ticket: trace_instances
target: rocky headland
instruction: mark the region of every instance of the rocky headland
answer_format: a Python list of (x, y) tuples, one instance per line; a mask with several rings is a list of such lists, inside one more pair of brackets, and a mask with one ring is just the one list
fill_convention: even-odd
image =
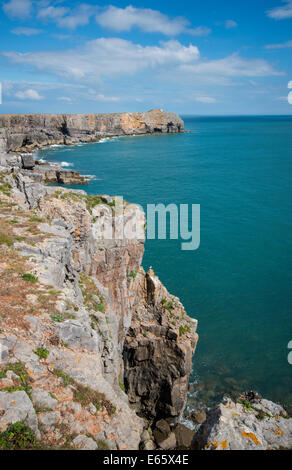
[[(106, 195), (87, 196), (86, 192), (45, 185), (50, 179), (24, 151), (55, 143), (58, 137), (67, 143), (68, 131), (72, 138), (97, 138), (99, 132), (118, 135), (147, 132), (179, 132), (183, 130), (183, 122), (175, 115), (153, 111), (151, 124), (148, 120), (151, 113), (128, 115), (99, 115), (102, 119), (82, 117), (79, 137), (76, 136), (78, 119), (41, 115), (1, 117), (4, 128), (0, 142), (0, 325), (0, 448), (76, 449), (150, 450), (161, 449), (276, 449), (292, 447), (292, 422), (283, 408), (253, 394), (241, 397), (237, 403), (227, 400), (205, 415), (196, 433), (178, 422), (185, 408), (193, 356), (198, 341), (197, 321), (189, 317), (179, 299), (169, 293), (152, 270), (146, 273), (142, 266), (145, 236), (145, 216), (138, 206)], [(103, 236), (105, 226), (111, 226), (113, 236)], [(65, 135), (58, 127), (63, 122), (67, 124)], [(84, 133), (90, 120), (92, 134)], [(48, 127), (40, 119), (48, 119)], [(6, 152), (12, 149), (20, 154)], [(125, 232), (134, 236), (121, 236)]]
[(143, 113), (97, 114), (32, 114), (0, 115), (0, 152), (2, 145), (3, 150), (10, 152), (27, 152), (47, 146), (52, 145), (68, 145), (81, 142), (95, 142), (105, 136), (112, 136), (135, 135), (159, 133), (179, 133), (184, 131), (184, 123), (177, 114), (158, 110), (154, 110)]

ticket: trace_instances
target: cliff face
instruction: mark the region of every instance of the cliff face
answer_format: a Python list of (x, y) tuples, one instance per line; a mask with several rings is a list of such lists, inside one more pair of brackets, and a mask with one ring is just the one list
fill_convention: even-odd
[[(33, 429), (40, 442), (58, 447), (93, 448), (138, 449), (145, 423), (136, 413), (153, 422), (162, 417), (171, 418), (178, 417), (184, 408), (192, 356), (197, 342), (196, 323), (188, 317), (178, 299), (171, 296), (151, 271), (147, 275), (141, 267), (144, 248), (144, 215), (139, 208), (124, 201), (120, 204), (108, 196), (87, 196), (85, 192), (45, 186), (16, 169), (2, 168), (0, 174), (1, 217), (0, 222), (0, 259), (1, 325), (0, 432), (6, 429), (11, 422), (23, 421)], [(115, 233), (139, 233), (135, 236), (118, 237), (101, 236), (104, 227), (112, 227)], [(15, 404), (13, 418), (11, 414), (10, 398)]]
[(139, 293), (139, 302), (133, 311), (131, 326), (127, 333), (124, 349), (125, 375), (125, 383), (130, 403), (134, 406), (139, 415), (144, 416), (151, 421), (167, 418), (177, 418), (185, 408), (188, 388), (188, 381), (192, 365), (192, 357), (195, 350), (198, 338), (196, 333), (197, 321), (189, 318), (179, 300), (170, 295), (151, 269), (140, 282)]
[(27, 151), (53, 144), (70, 144), (78, 142), (92, 142), (96, 141), (103, 135), (127, 135), (157, 133), (176, 133), (184, 131), (184, 122), (174, 113), (170, 113), (159, 110), (153, 110), (148, 112), (142, 113), (100, 114), (36, 114), (0, 115), (0, 125), (2, 135), (5, 142), (5, 150), (17, 152)]

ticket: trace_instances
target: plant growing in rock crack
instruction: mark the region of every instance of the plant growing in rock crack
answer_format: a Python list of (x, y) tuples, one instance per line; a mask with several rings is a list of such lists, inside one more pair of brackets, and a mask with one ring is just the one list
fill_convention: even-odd
[(22, 422), (18, 422), (9, 425), (6, 431), (0, 433), (0, 449), (5, 450), (17, 450), (32, 449), (37, 446), (36, 438), (34, 433), (27, 425)]
[(163, 298), (165, 299), (162, 299), (161, 303), (164, 310), (168, 310), (169, 311), (173, 309), (174, 303), (171, 301), (167, 301), (167, 299)]
[(73, 393), (74, 400), (78, 402), (85, 407), (92, 403), (94, 404), (98, 411), (102, 408), (105, 408), (110, 416), (116, 412), (116, 408), (112, 404), (105, 396), (104, 394), (90, 388), (77, 382), (71, 377), (65, 373), (60, 369), (55, 369), (52, 371), (53, 375), (61, 378), (65, 387), (71, 384)]
[(31, 218), (30, 216), (29, 222), (33, 222), (38, 223), (44, 222), (44, 219), (40, 217), (36, 216), (32, 216)]
[(49, 354), (49, 351), (47, 349), (40, 347), (42, 348), (37, 348), (39, 349), (32, 351), (37, 355), (38, 355), (40, 359), (47, 359)]
[(0, 245), (3, 244), (5, 244), (10, 247), (11, 246), (13, 245), (13, 239), (10, 237), (2, 233), (0, 233)]
[(3, 391), (6, 391), (11, 393), (15, 391), (18, 391), (23, 390), (30, 396), (31, 392), (31, 388), (29, 384), (29, 376), (27, 371), (23, 363), (22, 362), (19, 362), (15, 363), (9, 363), (0, 369), (0, 373), (3, 377), (1, 378), (5, 378), (8, 371), (11, 371), (15, 373), (19, 378), (19, 385), (15, 386), (6, 387)]
[(136, 278), (138, 274), (138, 271), (137, 270), (133, 270), (126, 276), (129, 278), (137, 279)]
[(51, 317), (52, 321), (59, 323), (64, 322), (65, 320), (65, 319), (62, 314), (58, 314), (54, 315), (53, 314), (49, 317)]
[(22, 279), (28, 282), (35, 283), (38, 281), (38, 278), (35, 276), (29, 273), (25, 273), (22, 275)]
[(105, 313), (106, 308), (106, 304), (104, 299), (97, 288), (93, 279), (81, 272), (80, 276), (79, 285), (84, 299), (84, 303), (88, 308), (97, 312)]
[(187, 333), (190, 333), (191, 331), (189, 326), (180, 326), (179, 329), (179, 335), (180, 337)]
[(244, 408), (245, 409), (248, 411), (254, 411), (254, 409), (252, 405), (249, 401), (245, 400), (242, 400), (240, 403)]

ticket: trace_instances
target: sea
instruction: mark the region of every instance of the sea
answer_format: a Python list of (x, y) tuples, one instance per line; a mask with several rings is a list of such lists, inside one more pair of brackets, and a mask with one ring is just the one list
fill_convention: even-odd
[(59, 163), (91, 177), (88, 187), (71, 187), (85, 190), (90, 194), (106, 194), (122, 196), (125, 200), (142, 205), (146, 209), (148, 204), (200, 205), (201, 217), (200, 227), (201, 239), (199, 248), (194, 251), (182, 251), (182, 240), (147, 240), (143, 265), (146, 270), (151, 266), (170, 292), (180, 298), (190, 316), (198, 320), (199, 343), (193, 360), (188, 407), (198, 409), (209, 407), (226, 396), (235, 396), (245, 391), (255, 390), (266, 398), (292, 407), (292, 366), (288, 361), (292, 335), (292, 116), (249, 116), (215, 117), (183, 116), (187, 133), (106, 138), (97, 143), (71, 146), (55, 146), (38, 152), (38, 158)]

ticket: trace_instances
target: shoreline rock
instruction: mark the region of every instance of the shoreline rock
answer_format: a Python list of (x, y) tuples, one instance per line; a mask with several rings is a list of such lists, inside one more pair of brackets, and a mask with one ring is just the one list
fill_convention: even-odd
[(289, 418), (285, 410), (279, 405), (253, 394), (245, 394), (239, 402), (235, 403), (231, 399), (227, 398), (222, 402), (208, 412), (206, 420), (201, 426), (194, 437), (191, 448), (193, 450), (279, 450), (281, 449), (292, 450), (292, 418)]

